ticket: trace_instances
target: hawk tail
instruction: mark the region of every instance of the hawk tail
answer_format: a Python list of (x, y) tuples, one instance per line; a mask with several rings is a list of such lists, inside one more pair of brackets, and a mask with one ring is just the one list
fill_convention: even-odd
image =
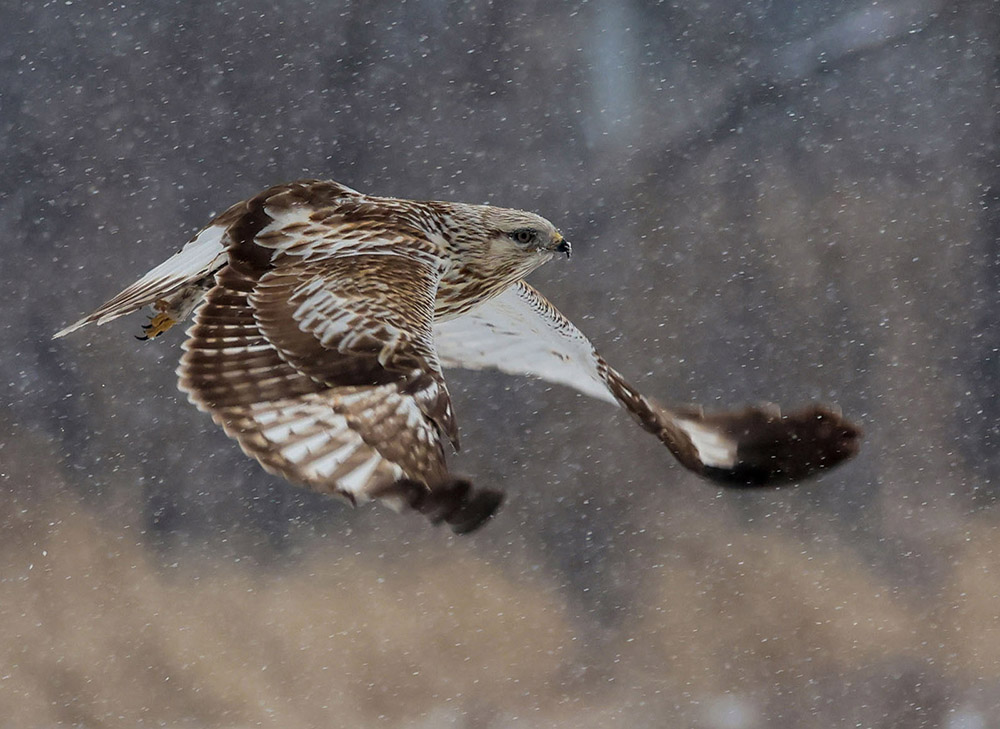
[(466, 534), (475, 531), (493, 517), (503, 502), (503, 492), (493, 489), (475, 488), (466, 480), (452, 477), (447, 482), (437, 485), (432, 491), (419, 482), (403, 479), (378, 490), (373, 496), (399, 510), (408, 508), (423, 514), (435, 525), (443, 523), (448, 524), (455, 534)]

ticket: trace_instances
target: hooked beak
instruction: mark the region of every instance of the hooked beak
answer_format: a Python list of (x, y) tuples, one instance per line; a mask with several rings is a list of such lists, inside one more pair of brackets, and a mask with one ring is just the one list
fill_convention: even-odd
[(571, 247), (570, 243), (561, 236), (558, 238), (558, 242), (553, 251), (560, 253), (564, 253), (568, 260), (571, 256)]

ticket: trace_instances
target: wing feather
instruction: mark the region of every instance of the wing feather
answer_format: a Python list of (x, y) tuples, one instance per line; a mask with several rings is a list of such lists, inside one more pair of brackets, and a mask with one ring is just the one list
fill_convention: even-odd
[(590, 341), (540, 294), (521, 280), (496, 297), (457, 318), (435, 322), (433, 333), (438, 355), (443, 366), (470, 369), (494, 368), (512, 375), (527, 375), (574, 388), (587, 395), (610, 402), (616, 402), (599, 370), (599, 356)]
[(210, 276), (225, 264), (227, 258), (224, 240), (228, 225), (224, 222), (214, 222), (200, 232), (177, 253), (156, 267), (87, 316), (62, 329), (55, 334), (54, 338), (62, 337), (88, 324), (103, 324), (135, 311), (158, 300), (168, 298), (184, 287)]
[(645, 429), (657, 436), (685, 467), (714, 480), (734, 484), (761, 484), (800, 480), (855, 455), (861, 431), (835, 410), (816, 405), (784, 415), (776, 407), (757, 407), (729, 413), (706, 414), (698, 408), (664, 408), (637, 391), (599, 355), (587, 338), (536, 290), (522, 281), (458, 318), (434, 323), (434, 337), (442, 365), (470, 369), (494, 368), (513, 375), (527, 375), (570, 387), (595, 398), (621, 405)]
[[(216, 284), (197, 313), (178, 372), (182, 389), (269, 471), (317, 490), (342, 494), (355, 503), (377, 498), (396, 508), (414, 508), (463, 532), (474, 528), (491, 516), (501, 501), (496, 491), (476, 490), (447, 472), (443, 437), (458, 441), (451, 404), (434, 348), (431, 329), (439, 270), (416, 241), (411, 252), (394, 233), (389, 240), (352, 245), (354, 230), (347, 224), (323, 228), (324, 242), (315, 242), (313, 255), (301, 255), (273, 247), (294, 240), (304, 229), (299, 225), (306, 210), (297, 199), (290, 211), (267, 199), (247, 202), (248, 218), (234, 225), (229, 264), (215, 276)], [(287, 233), (268, 222), (272, 213), (293, 227)], [(369, 253), (384, 243), (394, 250)]]
[[(56, 333), (53, 338), (62, 337), (88, 324), (104, 324), (160, 300), (167, 300), (190, 287), (203, 285), (206, 289), (212, 284), (212, 276), (229, 261), (228, 249), (235, 237), (245, 236), (247, 229), (261, 224), (260, 216), (255, 214), (266, 203), (287, 219), (281, 225), (301, 233), (305, 227), (296, 216), (308, 218), (321, 210), (320, 218), (328, 216), (344, 202), (364, 198), (360, 193), (336, 182), (315, 180), (302, 180), (273, 187), (250, 199), (236, 204), (217, 217), (182, 247), (180, 251), (147, 273), (93, 312)], [(175, 313), (184, 319), (201, 297), (197, 296), (187, 305), (181, 304)], [(316, 233), (330, 233), (330, 227), (314, 226), (311, 241), (317, 241)], [(275, 222), (267, 216), (262, 223)], [(259, 231), (252, 230), (251, 238)]]

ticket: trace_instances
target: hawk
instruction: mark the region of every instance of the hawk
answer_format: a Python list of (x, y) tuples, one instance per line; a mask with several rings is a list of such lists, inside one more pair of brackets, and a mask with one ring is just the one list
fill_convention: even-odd
[(858, 448), (860, 431), (836, 410), (815, 405), (786, 415), (773, 406), (712, 415), (691, 407), (667, 409), (641, 394), (599, 355), (587, 338), (523, 278), (558, 254), (570, 255), (570, 245), (549, 221), (532, 213), (489, 206), (368, 196), (333, 181), (304, 180), (272, 187), (222, 213), (174, 255), (92, 313), (54, 335), (59, 338), (89, 323), (102, 324), (151, 304), (155, 311), (140, 339), (153, 339), (193, 314), (178, 372), (180, 389), (268, 471), (315, 490), (344, 496), (353, 503), (378, 500), (397, 510), (414, 509), (462, 534), (478, 527), (493, 515), (504, 497), (498, 490), (479, 489), (448, 471), (445, 449), (459, 446), (458, 428), (444, 373), (445, 368), (496, 369), (509, 374), (535, 376), (625, 408), (643, 428), (658, 437), (685, 467), (715, 481), (746, 485), (796, 481), (851, 457)]

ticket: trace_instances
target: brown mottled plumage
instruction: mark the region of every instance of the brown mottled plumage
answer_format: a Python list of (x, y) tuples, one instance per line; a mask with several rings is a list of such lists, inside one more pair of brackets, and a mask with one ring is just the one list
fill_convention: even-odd
[(461, 532), (473, 530), (495, 513), (503, 495), (475, 488), (447, 471), (444, 442), (458, 446), (458, 428), (441, 366), (493, 369), (541, 377), (624, 407), (646, 429), (662, 440), (686, 468), (723, 482), (755, 484), (797, 480), (847, 459), (856, 452), (860, 431), (834, 411), (816, 406), (784, 417), (775, 407), (708, 416), (696, 409), (667, 410), (641, 395), (601, 358), (587, 339), (522, 278), (558, 253), (569, 255), (569, 246), (549, 221), (530, 213), (486, 206), (401, 200), (363, 195), (335, 182), (306, 180), (273, 187), (221, 214), (179, 252), (91, 314), (58, 333), (59, 337), (89, 323), (101, 324), (152, 303), (158, 313), (145, 330), (152, 339), (195, 311), (178, 372), (182, 391), (269, 471), (319, 491), (342, 494), (353, 502), (378, 499), (398, 509), (412, 508)]

